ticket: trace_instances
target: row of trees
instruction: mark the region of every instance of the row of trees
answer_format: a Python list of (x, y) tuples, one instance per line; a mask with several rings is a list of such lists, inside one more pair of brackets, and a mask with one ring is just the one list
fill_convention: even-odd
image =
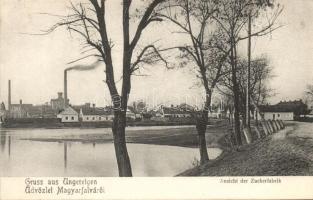
[[(126, 116), (128, 97), (131, 91), (131, 76), (135, 73), (144, 65), (162, 62), (168, 67), (168, 61), (163, 55), (173, 55), (173, 51), (177, 53), (180, 66), (187, 66), (192, 68), (199, 79), (205, 95), (204, 107), (196, 125), (199, 138), (199, 144), (201, 163), (205, 163), (209, 158), (207, 151), (205, 134), (208, 121), (208, 112), (210, 108), (213, 92), (216, 88), (230, 96), (233, 101), (235, 126), (234, 131), (235, 144), (241, 145), (240, 120), (240, 114), (248, 113), (250, 108), (249, 104), (250, 98), (259, 102), (264, 96), (266, 88), (263, 84), (270, 74), (266, 59), (262, 58), (254, 60), (251, 59), (251, 38), (265, 35), (276, 29), (275, 22), (282, 10), (279, 6), (268, 0), (148, 0), (135, 3), (131, 0), (123, 0), (121, 21), (123, 40), (123, 48), (120, 56), (123, 60), (122, 65), (122, 85), (119, 92), (115, 79), (117, 66), (112, 60), (112, 50), (114, 43), (110, 38), (110, 34), (107, 27), (106, 15), (109, 11), (106, 5), (109, 1), (103, 0), (87, 0), (77, 4), (71, 3), (70, 15), (61, 16), (61, 20), (47, 31), (48, 33), (60, 27), (64, 27), (71, 32), (75, 33), (84, 40), (84, 49), (82, 53), (89, 53), (82, 58), (93, 56), (105, 64), (106, 84), (111, 96), (114, 107), (114, 118), (112, 128), (114, 139), (114, 144), (118, 166), (120, 176), (132, 176), (131, 165), (127, 150), (125, 138)], [(173, 34), (183, 34), (188, 38), (185, 42), (173, 47), (168, 47), (161, 49), (152, 43), (143, 47), (139, 44), (145, 30), (152, 25), (158, 23), (169, 23), (176, 29)], [(248, 40), (247, 58), (240, 58), (238, 52), (239, 42)], [(249, 114), (246, 114), (245, 126), (249, 129)]]

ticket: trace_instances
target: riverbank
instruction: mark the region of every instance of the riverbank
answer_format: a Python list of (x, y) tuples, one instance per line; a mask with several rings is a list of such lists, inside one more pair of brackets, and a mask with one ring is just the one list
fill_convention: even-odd
[(313, 123), (295, 122), (291, 122), (287, 124), (286, 128), (264, 139), (255, 142), (251, 144), (240, 147), (238, 151), (230, 151), (223, 154), (218, 158), (205, 164), (188, 170), (178, 175), (179, 176), (291, 176), (295, 175), (300, 176), (313, 176)]
[[(13, 118), (11, 119), (6, 119), (1, 125), (1, 127), (6, 128), (46, 128), (50, 129), (71, 128), (110, 128), (112, 125), (112, 121), (78, 122), (60, 122), (60, 120), (56, 118)], [(194, 120), (190, 119), (180, 119), (182, 120), (155, 121), (151, 120), (135, 121), (127, 121), (127, 126), (178, 126), (191, 125), (195, 125)]]
[[(126, 142), (130, 143), (163, 145), (185, 147), (196, 148), (198, 147), (198, 141), (197, 132), (195, 126), (190, 125), (188, 126), (155, 126), (150, 128), (138, 127), (130, 127), (126, 128)], [(62, 142), (66, 141), (71, 142), (94, 143), (108, 143), (113, 142), (113, 136), (110, 129), (106, 129), (100, 134), (98, 130), (96, 134), (92, 132), (84, 133), (82, 129), (82, 134), (73, 134), (69, 133), (56, 136), (52, 134), (52, 136), (48, 136), (44, 135), (29, 137), (20, 138), (26, 140), (38, 141), (51, 142)], [(227, 133), (228, 125), (227, 120), (215, 120), (210, 122), (210, 124), (207, 129), (207, 141), (208, 147), (218, 147), (224, 150), (225, 146), (221, 142), (221, 141)]]

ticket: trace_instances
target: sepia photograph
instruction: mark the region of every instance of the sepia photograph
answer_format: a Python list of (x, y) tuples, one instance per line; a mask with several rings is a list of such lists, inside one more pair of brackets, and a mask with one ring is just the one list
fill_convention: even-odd
[[(218, 177), (217, 182), (221, 184), (241, 183), (246, 181), (232, 177), (249, 177), (249, 183), (264, 184), (280, 184), (283, 177), (313, 177), (313, 1), (308, 0), (61, 0), (0, 0), (0, 178), (24, 177), (25, 193), (49, 193), (49, 188), (39, 187), (45, 185), (47, 180), (42, 180), (37, 177), (62, 177), (62, 185), (88, 185), (75, 193), (92, 193), (88, 186), (97, 185), (96, 177), (188, 177)], [(71, 194), (76, 192), (58, 187), (54, 192)], [(95, 193), (105, 192), (105, 188), (95, 188)], [(58, 181), (48, 180), (47, 184), (58, 185)]]

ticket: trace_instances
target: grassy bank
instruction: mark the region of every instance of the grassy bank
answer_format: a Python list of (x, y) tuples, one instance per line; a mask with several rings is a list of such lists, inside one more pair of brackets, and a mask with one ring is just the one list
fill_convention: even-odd
[[(194, 148), (198, 147), (198, 138), (196, 128), (192, 126), (192, 127), (177, 128), (173, 129), (153, 130), (146, 130), (142, 132), (140, 131), (127, 131), (127, 142), (130, 143), (153, 144), (162, 145), (178, 146), (185, 147), (190, 147)], [(213, 124), (207, 127), (206, 137), (207, 143), (209, 147), (216, 147), (225, 148), (221, 145), (220, 141), (227, 133), (227, 121), (217, 121), (210, 123)]]
[[(217, 159), (179, 174), (179, 176), (276, 176), (295, 175), (299, 176), (304, 175), (313, 175), (313, 141), (311, 137), (299, 137), (305, 130), (309, 134), (313, 134), (312, 131), (313, 124), (309, 125), (296, 123), (294, 124), (289, 124), (286, 129), (279, 132), (264, 139), (242, 147), (237, 151), (232, 151), (225, 153)], [(307, 126), (304, 129), (303, 126)]]

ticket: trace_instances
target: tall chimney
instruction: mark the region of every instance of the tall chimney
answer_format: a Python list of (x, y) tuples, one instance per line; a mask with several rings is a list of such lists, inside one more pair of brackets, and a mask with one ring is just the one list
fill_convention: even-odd
[(65, 109), (68, 105), (67, 90), (67, 70), (64, 70), (64, 103)]
[(8, 80), (8, 111), (12, 110), (11, 109), (11, 80)]
[(58, 99), (61, 99), (63, 94), (62, 92), (58, 92)]

